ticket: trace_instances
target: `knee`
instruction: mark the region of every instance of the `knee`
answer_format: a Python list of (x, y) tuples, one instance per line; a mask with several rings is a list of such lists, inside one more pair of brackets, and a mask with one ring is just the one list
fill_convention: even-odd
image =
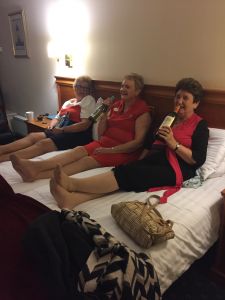
[(47, 138), (40, 140), (35, 143), (36, 146), (42, 148), (44, 152), (47, 152), (57, 150), (57, 148), (54, 143), (53, 143), (51, 139)]
[(101, 166), (99, 164), (93, 157), (89, 156), (86, 156), (82, 158), (82, 163), (88, 167), (89, 168), (93, 168)]
[(29, 138), (32, 143), (35, 143), (37, 139), (36, 134), (34, 131), (33, 133), (29, 133), (27, 137)]
[(42, 132), (31, 132), (33, 133), (29, 133), (26, 138), (28, 138), (32, 144), (34, 144), (40, 140), (44, 139), (45, 138), (46, 138), (45, 134)]
[(72, 153), (77, 156), (78, 155), (80, 155), (82, 157), (88, 155), (87, 151), (86, 150), (83, 146), (78, 146), (72, 149)]

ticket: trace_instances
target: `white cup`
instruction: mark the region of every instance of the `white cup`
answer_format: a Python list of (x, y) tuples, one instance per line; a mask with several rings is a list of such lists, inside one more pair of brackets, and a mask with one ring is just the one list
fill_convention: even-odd
[(27, 111), (25, 114), (26, 119), (27, 117), (28, 122), (29, 122), (33, 121), (34, 117), (34, 112), (32, 111)]

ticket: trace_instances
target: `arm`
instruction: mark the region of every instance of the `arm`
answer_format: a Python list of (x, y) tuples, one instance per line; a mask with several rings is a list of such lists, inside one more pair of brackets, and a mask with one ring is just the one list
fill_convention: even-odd
[(177, 150), (176, 147), (178, 143), (174, 137), (173, 134), (172, 129), (169, 127), (165, 126), (159, 129), (159, 134), (161, 138), (165, 141), (167, 145), (170, 149), (174, 150), (176, 149), (176, 154), (181, 158), (187, 163), (191, 165), (196, 165), (196, 168), (197, 167), (201, 166), (204, 162), (206, 158), (207, 149), (209, 133), (208, 129), (207, 124), (203, 119), (202, 121), (200, 121), (195, 130), (192, 137), (192, 148), (185, 147), (185, 146), (180, 144), (178, 149), (177, 147)]
[(84, 131), (88, 129), (92, 123), (90, 120), (85, 118), (86, 119), (81, 119), (81, 122), (74, 124), (70, 125), (60, 128), (53, 128), (52, 131), (57, 134), (58, 133), (71, 132), (69, 133), (75, 132), (79, 132)]
[(55, 119), (52, 119), (48, 127), (48, 129), (52, 129), (57, 125), (59, 120), (57, 118), (53, 118)]
[(101, 114), (100, 117), (97, 122), (98, 130), (98, 137), (100, 138), (103, 134), (107, 128), (107, 118), (110, 113), (110, 107), (112, 106), (113, 102), (112, 98), (107, 98), (102, 102), (107, 105), (108, 105), (108, 111), (104, 113)]
[(63, 127), (63, 132), (79, 132), (84, 131), (88, 129), (92, 123), (89, 119), (85, 118), (84, 118), (78, 123)]
[(52, 130), (56, 127), (60, 120), (61, 116), (61, 110), (66, 108), (68, 104), (70, 101), (69, 99), (68, 101), (64, 102), (64, 103), (60, 110), (57, 114), (54, 119), (52, 119), (48, 127), (48, 129)]
[(135, 124), (135, 134), (134, 139), (126, 143), (118, 145), (114, 147), (110, 148), (100, 148), (96, 149), (96, 153), (130, 153), (135, 151), (140, 148), (143, 144), (145, 136), (149, 128), (151, 121), (150, 114), (147, 112), (137, 118)]
[(100, 117), (98, 121), (97, 120), (98, 135), (99, 139), (101, 137), (107, 128), (107, 113), (103, 113)]
[[(77, 132), (81, 132), (87, 130), (91, 125), (92, 124), (90, 120), (89, 119), (90, 114), (95, 110), (96, 104), (95, 100), (92, 96), (88, 95), (87, 95), (80, 101), (80, 105), (81, 109), (80, 114), (80, 122), (66, 126), (65, 126), (62, 128), (57, 128), (53, 129), (53, 132), (57, 134), (58, 133), (68, 132), (70, 133)], [(57, 116), (61, 115), (60, 114), (60, 111), (59, 113)], [(64, 110), (66, 107), (65, 105)]]

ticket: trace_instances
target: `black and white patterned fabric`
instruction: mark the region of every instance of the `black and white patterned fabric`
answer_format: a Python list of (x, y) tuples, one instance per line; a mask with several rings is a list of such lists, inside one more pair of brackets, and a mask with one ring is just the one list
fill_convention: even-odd
[(156, 300), (161, 298), (160, 288), (158, 278), (150, 257), (143, 253), (136, 253), (124, 244), (118, 241), (110, 234), (103, 229), (96, 221), (91, 219), (87, 213), (79, 211), (62, 210), (61, 214), (67, 221), (75, 223), (90, 236), (94, 244), (94, 248), (91, 252), (86, 262), (79, 273), (78, 286), (78, 290), (84, 294), (95, 295), (100, 299), (128, 299), (145, 299)]

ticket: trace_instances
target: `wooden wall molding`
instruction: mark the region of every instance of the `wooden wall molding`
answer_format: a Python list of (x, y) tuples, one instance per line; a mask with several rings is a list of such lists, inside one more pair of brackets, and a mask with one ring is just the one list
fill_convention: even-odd
[[(224, 128), (225, 130), (225, 90), (204, 90), (204, 98), (202, 102), (201, 102), (197, 111), (208, 123), (209, 127)], [(156, 126), (160, 123), (163, 118), (167, 113), (173, 109), (173, 104), (175, 87), (168, 86), (152, 85), (145, 85), (145, 86), (141, 95), (146, 101), (149, 105), (154, 107), (154, 113), (156, 121)], [(69, 78), (65, 77), (55, 76), (57, 89), (58, 93), (58, 106), (61, 107), (64, 102), (69, 99), (74, 97), (73, 84), (75, 78)], [(114, 96), (119, 97), (120, 93), (120, 82), (104, 81), (98, 80), (94, 80), (95, 91), (94, 95), (96, 98), (103, 97), (103, 98), (114, 95)]]

